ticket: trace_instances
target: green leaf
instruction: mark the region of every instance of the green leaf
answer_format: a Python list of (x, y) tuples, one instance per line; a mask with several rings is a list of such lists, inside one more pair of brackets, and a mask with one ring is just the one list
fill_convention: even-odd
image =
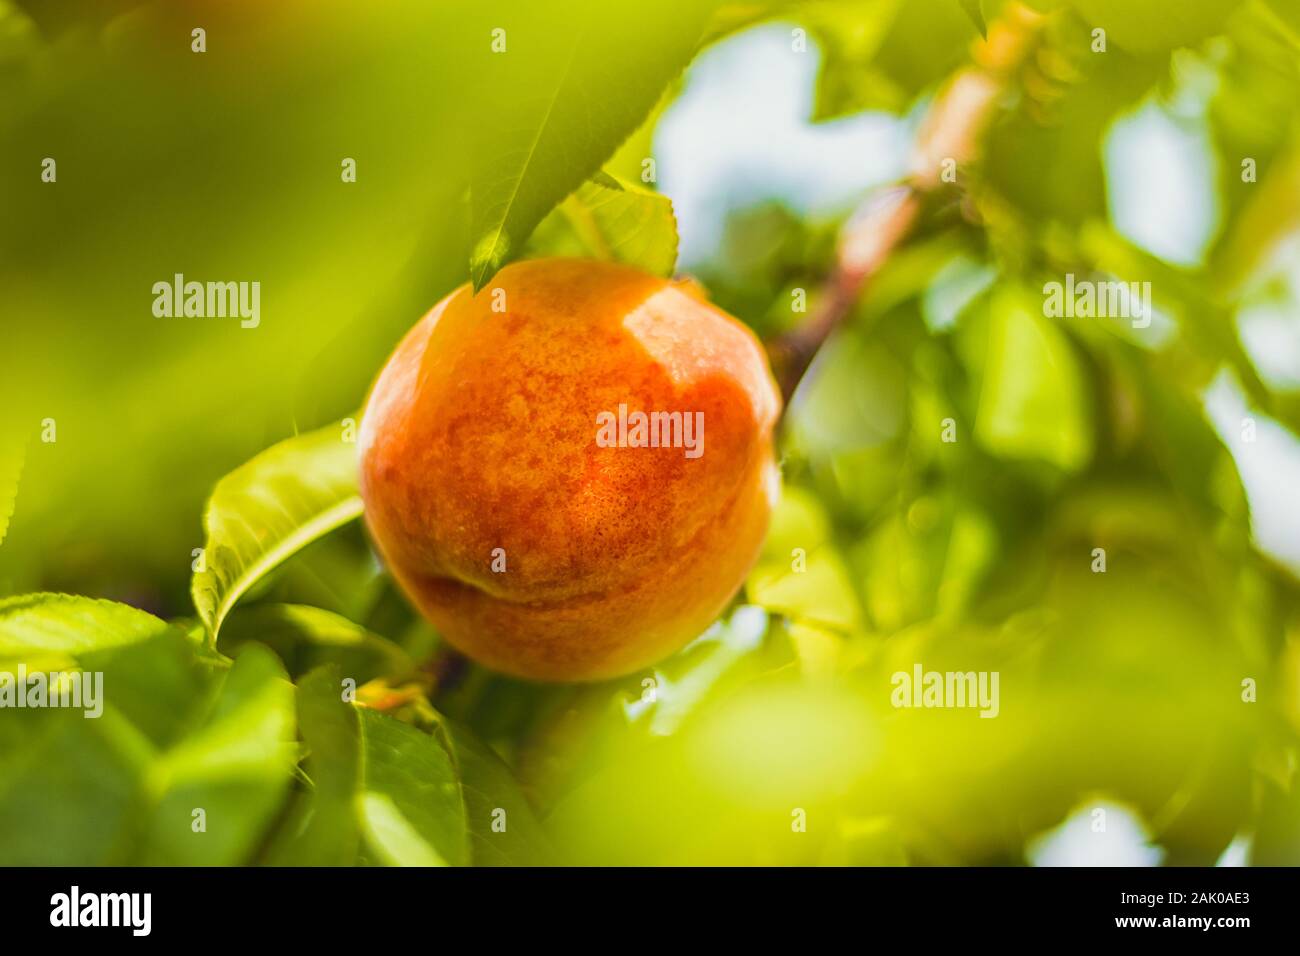
[(83, 672), (102, 672), (104, 687), (110, 690), (106, 704), (160, 750), (174, 745), (195, 727), (229, 665), (222, 666), (200, 656), (197, 640), (172, 626), (158, 636), (136, 644), (95, 650), (79, 654), (77, 663)]
[[(150, 765), (145, 782), (147, 830), (140, 860), (147, 865), (234, 865), (247, 859), (270, 823), (289, 786), (295, 755), (293, 689), (277, 659), (267, 649), (252, 645), (237, 657), (202, 725)], [(203, 828), (197, 829), (197, 810), (203, 810)]]
[(1229, 15), (1242, 5), (1236, 0), (1199, 0), (1195, 3), (1188, 3), (1183, 0), (1070, 0), (1091, 28), (1104, 28), (1111, 40), (1120, 46), (1138, 53), (1156, 52), (1196, 43), (1220, 31)]
[(482, 75), (491, 109), (475, 126), (470, 196), (471, 236), (470, 272), (475, 291), (482, 289), (500, 267), (519, 253), (530, 233), (552, 207), (598, 169), (655, 105), (663, 89), (689, 62), (715, 5), (714, 0), (664, 0), (649, 17), (638, 10), (615, 8), (595, 0), (582, 0), (561, 12), (551, 3), (519, 5), (507, 19), (505, 51), (493, 53), (485, 36)]
[(149, 640), (167, 631), (169, 627), (165, 622), (145, 612), (114, 602), (64, 594), (34, 593), (0, 600), (0, 658), (21, 658), (37, 655), (75, 655), (85, 652), (113, 648)]
[(1295, 866), (1300, 864), (1300, 788), (1293, 786), (1289, 793), (1270, 780), (1261, 782), (1262, 797), (1258, 823), (1258, 830), (1252, 843), (1250, 861), (1252, 866)]
[(342, 701), (342, 670), (329, 664), (310, 673), (298, 687), (300, 731), (308, 752), (303, 768), (312, 788), (297, 802), (292, 818), (277, 837), (267, 859), (271, 864), (340, 865), (355, 862), (360, 840), (377, 861), (396, 865), (441, 865), (469, 861), (482, 865), (532, 865), (547, 862), (552, 854), (533, 811), (505, 764), (466, 728), (438, 716), (438, 732), (434, 737), (372, 711)]
[(0, 866), (86, 866), (122, 862), (123, 834), (129, 830), (142, 760), (147, 759), (130, 728), (108, 716), (98, 719), (84, 719), (80, 710), (8, 710), (0, 723)]
[(1030, 298), (1011, 292), (999, 292), (992, 301), (987, 355), (975, 427), (976, 439), (993, 454), (1006, 458), (1043, 460), (1069, 472), (1083, 467), (1091, 457), (1093, 442), (1091, 414), (1084, 373), (1064, 333), (1041, 315), (1042, 309)]
[(356, 861), (361, 832), (354, 800), (361, 783), (361, 752), (360, 719), (356, 708), (342, 699), (342, 670), (329, 664), (310, 672), (297, 686), (298, 719), (302, 740), (308, 751), (303, 770), (312, 784), (311, 793), (303, 793), (295, 805), (294, 814), (269, 851), (268, 863), (301, 866), (350, 865)]
[(969, 61), (970, 45), (979, 38), (968, 14), (953, 0), (881, 0), (867, 4), (854, 0), (841, 0), (812, 8), (805, 18), (823, 53), (816, 89), (813, 120), (823, 121), (869, 109), (903, 112), (922, 94), (948, 77), (956, 68)]
[[(138, 861), (146, 854), (157, 855), (146, 836), (156, 817), (156, 800), (146, 783), (151, 767), (188, 734), (202, 726), (217, 686), (211, 669), (198, 662), (193, 647), (176, 629), (165, 629), (154, 638), (129, 645), (97, 648), (81, 654), (77, 663), (86, 674), (102, 673), (100, 717), (88, 717), (95, 709), (59, 708), (8, 710), (0, 721), (0, 863), (7, 865), (119, 865)], [(184, 808), (183, 833), (190, 835), (190, 809), (212, 804), (204, 794)]]
[(1300, 7), (1291, 0), (1263, 0), (1264, 5), (1271, 13), (1274, 18), (1274, 25), (1286, 38), (1294, 46), (1300, 48)]
[[(1051, 20), (1044, 34), (1046, 55), (1062, 58), (1050, 91), (1021, 99), (988, 128), (983, 144), (984, 158), (972, 167), (972, 177), (984, 181), (1016, 210), (1018, 226), (1002, 225), (998, 231), (1013, 229), (1032, 234), (1061, 224), (1067, 237), (1077, 233), (1083, 223), (1108, 217), (1105, 152), (1092, 146), (1104, 142), (1117, 118), (1138, 106), (1169, 71), (1167, 56), (1135, 56), (1113, 42), (1104, 54), (1093, 52), (1089, 26), (1069, 17)], [(1034, 163), (1022, 162), (1025, 156), (1037, 157)]]
[(355, 800), (366, 848), (377, 861), (390, 865), (463, 865), (469, 862), (465, 806), (455, 767), (446, 749), (430, 735), (370, 709), (360, 710), (363, 763), (362, 787)]
[(357, 488), (356, 444), (344, 440), (340, 425), (334, 425), (284, 441), (263, 452), (219, 481), (211, 497), (205, 515), (204, 569), (194, 574), (190, 591), (197, 611), (214, 641), (226, 616), (242, 594), (269, 571), (307, 544), (361, 514), (362, 504)]
[(958, 0), (962, 8), (970, 18), (982, 37), (987, 37), (987, 25), (981, 7), (980, 0)]
[(465, 726), (445, 720), (442, 726), (445, 742), (454, 760), (460, 779), (465, 803), (466, 821), (474, 864), (484, 866), (516, 866), (541, 865), (552, 861), (553, 851), (531, 806), (507, 765)]
[(17, 438), (0, 434), (0, 545), (3, 544), (15, 506), (18, 484), (23, 467), (25, 447)]
[(274, 650), (285, 664), (291, 675), (304, 674), (325, 663), (331, 663), (342, 669), (342, 674), (355, 680), (359, 684), (379, 676), (402, 675), (413, 669), (414, 662), (402, 647), (338, 614), (311, 606), (291, 604), (259, 604), (237, 609), (229, 617), (223, 629), (223, 646), (228, 650), (249, 642), (257, 642)]
[(631, 265), (653, 274), (667, 277), (673, 273), (676, 263), (678, 244), (677, 226), (671, 199), (601, 172), (582, 185), (542, 222), (529, 245), (538, 254), (587, 256)]
[(814, 0), (724, 0), (717, 8), (707, 28), (705, 43), (714, 43), (734, 33), (755, 25), (764, 20), (789, 13), (797, 17), (800, 7), (811, 4)]
[(847, 817), (838, 820), (823, 852), (822, 864), (832, 866), (906, 866), (908, 862), (905, 843), (896, 821), (885, 817), (857, 818)]
[[(792, 646), (774, 629), (762, 607), (741, 604), (725, 619), (717, 621), (687, 647), (652, 667), (617, 681), (567, 688), (561, 701), (554, 701), (552, 715), (530, 731), (527, 752), (521, 756), (521, 775), (527, 781), (528, 792), (546, 812), (546, 832), (552, 836), (555, 805), (577, 789), (592, 770), (616, 761), (619, 752), (661, 742), (679, 734), (738, 688), (790, 667), (794, 660)], [(569, 852), (560, 840), (555, 840), (560, 850)]]
[[(851, 575), (830, 535), (830, 523), (819, 500), (799, 487), (786, 487), (772, 517), (772, 522), (759, 559), (747, 580), (747, 594), (753, 602), (769, 610), (806, 623), (813, 623), (841, 632), (852, 630), (860, 622), (860, 609), (851, 583)], [(801, 552), (801, 565), (795, 566), (795, 551)]]

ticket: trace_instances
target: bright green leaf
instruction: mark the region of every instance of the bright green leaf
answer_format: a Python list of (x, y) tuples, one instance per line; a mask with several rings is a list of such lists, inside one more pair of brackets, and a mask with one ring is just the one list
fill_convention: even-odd
[(1262, 0), (1274, 18), (1274, 25), (1294, 47), (1300, 48), (1300, 5), (1296, 5), (1292, 0)]
[(22, 469), (24, 457), (24, 445), (16, 439), (0, 434), (0, 545), (3, 544), (15, 506), (18, 484)]
[(123, 604), (64, 594), (35, 593), (0, 600), (0, 658), (20, 658), (30, 655), (60, 654), (69, 656), (146, 641), (167, 631), (168, 625), (152, 615)]
[(724, 0), (717, 8), (707, 29), (706, 42), (711, 43), (754, 25), (766, 19), (790, 13), (797, 14), (800, 7), (810, 4), (814, 0)]
[(358, 805), (368, 845), (382, 863), (392, 866), (432, 867), (447, 866), (446, 862), (424, 838), (389, 797), (381, 793), (366, 791), (359, 796)]
[(844, 562), (829, 534), (829, 520), (817, 498), (799, 487), (783, 489), (760, 558), (748, 579), (747, 592), (753, 601), (766, 609), (806, 623), (813, 622), (840, 632), (851, 630), (859, 623), (860, 609)]
[(632, 265), (652, 274), (670, 276), (675, 268), (678, 244), (677, 226), (671, 201), (666, 197), (602, 173), (581, 186), (552, 212), (537, 230), (529, 247), (543, 255), (580, 255)]
[(362, 505), (357, 486), (356, 444), (344, 441), (341, 427), (334, 425), (284, 441), (263, 452), (219, 481), (209, 501), (205, 517), (204, 569), (194, 574), (191, 591), (195, 607), (214, 639), (235, 602), (261, 577), (311, 541), (361, 514)]
[(1070, 472), (1083, 466), (1092, 455), (1092, 424), (1085, 377), (1066, 336), (1027, 301), (1011, 292), (997, 295), (992, 305), (987, 355), (975, 429), (977, 440), (993, 454), (1009, 458), (1043, 460)]
[(601, 166), (655, 105), (666, 85), (679, 73), (693, 55), (715, 3), (711, 0), (664, 0), (650, 17), (635, 9), (618, 9), (596, 0), (582, 0), (559, 13), (554, 3), (522, 4), (510, 13), (504, 51), (493, 53), (485, 36), (482, 75), (492, 110), (475, 125), (470, 200), (472, 246), (469, 269), (475, 290), (481, 289), (502, 265), (518, 254), (532, 231), (549, 210)]
[(1108, 39), (1129, 50), (1146, 53), (1194, 44), (1220, 31), (1227, 17), (1242, 4), (1237, 0), (1197, 0), (1193, 4), (1182, 0), (1070, 0), (1091, 27), (1105, 29)]

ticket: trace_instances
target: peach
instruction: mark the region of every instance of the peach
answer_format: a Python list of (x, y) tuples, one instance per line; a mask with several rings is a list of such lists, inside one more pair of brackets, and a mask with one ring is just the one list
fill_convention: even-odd
[(771, 442), (781, 400), (761, 346), (746, 327), (683, 286), (622, 265), (575, 259), (547, 259), (510, 264), (477, 296), (463, 286), (438, 303), (402, 340), (373, 387), (361, 427), (361, 488), (369, 532), (398, 584), (449, 643), (489, 668), (524, 678), (556, 681), (608, 679), (651, 665), (697, 636), (727, 607), (758, 554), (779, 483)]

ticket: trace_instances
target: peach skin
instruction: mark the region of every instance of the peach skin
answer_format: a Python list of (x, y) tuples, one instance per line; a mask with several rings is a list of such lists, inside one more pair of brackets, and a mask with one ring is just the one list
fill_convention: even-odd
[(654, 663), (696, 637), (721, 613), (738, 590), (760, 549), (780, 481), (771, 444), (781, 400), (761, 346), (747, 327), (677, 284), (621, 265), (577, 259), (546, 259), (510, 264), (476, 296), (463, 286), (441, 301), (406, 335), (376, 380), (361, 426), (361, 487), (368, 530), (398, 584), (447, 641), (476, 661), (510, 675), (552, 682), (617, 677)]

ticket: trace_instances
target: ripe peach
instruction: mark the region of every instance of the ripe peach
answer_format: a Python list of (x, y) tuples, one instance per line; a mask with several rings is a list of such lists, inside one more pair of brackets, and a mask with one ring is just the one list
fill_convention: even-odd
[[(361, 486), (368, 529), (398, 583), (448, 641), (477, 661), (502, 672), (540, 680), (596, 680), (625, 674), (661, 659), (702, 632), (734, 596), (759, 551), (779, 481), (771, 443), (781, 401), (760, 344), (745, 326), (676, 284), (618, 264), (551, 258), (510, 264), (477, 296), (464, 286), (440, 302), (406, 335), (382, 371), (368, 401), (361, 430)], [(678, 412), (653, 419), (656, 448), (636, 416)]]

